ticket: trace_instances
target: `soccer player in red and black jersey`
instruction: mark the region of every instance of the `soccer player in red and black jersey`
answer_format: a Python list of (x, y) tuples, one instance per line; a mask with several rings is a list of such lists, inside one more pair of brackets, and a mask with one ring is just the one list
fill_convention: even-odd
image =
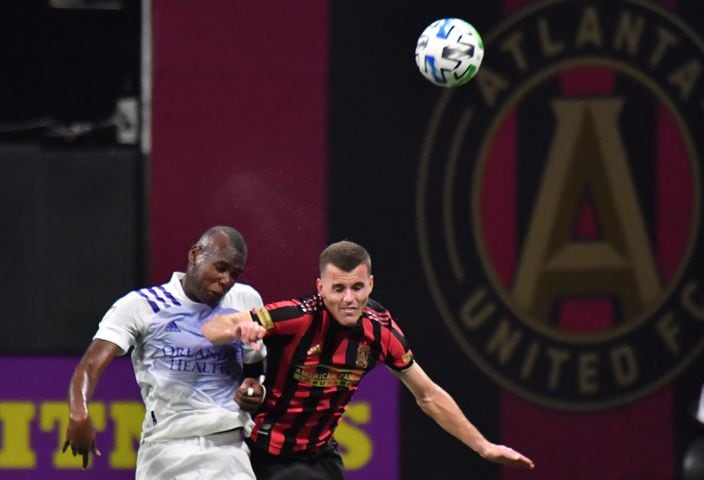
[(242, 323), (254, 321), (266, 329), (266, 343), (269, 354), (268, 363), (271, 373), (266, 383), (268, 394), (255, 419), (256, 424), (250, 438), (252, 461), (257, 478), (267, 480), (294, 464), (303, 465), (325, 478), (344, 480), (344, 469), (333, 434), (362, 377), (377, 365), (383, 363), (402, 381), (415, 397), (421, 409), (447, 431), (487, 460), (532, 469), (534, 462), (511, 448), (489, 442), (465, 416), (451, 396), (431, 380), (415, 360), (402, 332), (388, 311), (368, 297), (374, 287), (370, 256), (362, 246), (347, 240), (330, 245), (321, 253), (316, 294), (298, 299), (277, 302), (252, 311), (217, 316), (204, 324), (203, 333), (215, 345), (225, 343), (237, 335), (236, 327)]

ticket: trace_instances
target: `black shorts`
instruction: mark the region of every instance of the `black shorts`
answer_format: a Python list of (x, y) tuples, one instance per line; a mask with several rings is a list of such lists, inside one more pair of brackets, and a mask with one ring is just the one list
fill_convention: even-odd
[(316, 452), (305, 452), (286, 455), (272, 455), (264, 451), (252, 443), (248, 442), (251, 452), (251, 461), (257, 480), (344, 480), (344, 468), (342, 459), (337, 449), (337, 443), (332, 441)]

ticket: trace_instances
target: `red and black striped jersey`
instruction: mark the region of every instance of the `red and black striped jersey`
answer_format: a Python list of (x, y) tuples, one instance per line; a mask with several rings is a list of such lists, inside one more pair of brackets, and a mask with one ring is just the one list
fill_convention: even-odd
[(316, 451), (330, 440), (362, 377), (380, 362), (397, 371), (403, 371), (413, 364), (413, 355), (407, 344), (403, 333), (387, 310), (371, 299), (355, 327), (341, 326), (325, 308), (322, 298), (317, 294), (302, 298), (274, 303), (252, 311), (252, 318), (266, 328), (269, 374), (266, 382), (267, 396), (255, 419), (255, 425), (251, 438), (259, 447), (273, 455)]

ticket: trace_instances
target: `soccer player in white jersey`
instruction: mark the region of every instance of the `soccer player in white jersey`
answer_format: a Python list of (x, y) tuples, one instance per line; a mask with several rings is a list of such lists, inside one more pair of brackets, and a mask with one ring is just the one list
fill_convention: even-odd
[(116, 301), (104, 316), (92, 341), (76, 368), (69, 384), (69, 420), (64, 451), (70, 446), (73, 455), (82, 455), (84, 469), (91, 454), (100, 455), (87, 405), (103, 372), (114, 358), (132, 349), (131, 359), (146, 411), (137, 459), (136, 476), (138, 480), (223, 478), (232, 479), (255, 479), (243, 436), (250, 414), (241, 411), (234, 398), (237, 388), (244, 387), (252, 401), (246, 406), (253, 410), (263, 399), (263, 388), (253, 379), (242, 379), (243, 364), (261, 361), (266, 353), (261, 342), (264, 330), (253, 323), (242, 326), (238, 340), (221, 347), (215, 347), (201, 335), (201, 325), (215, 314), (248, 310), (263, 305), (257, 290), (236, 281), (245, 268), (247, 247), (242, 235), (231, 227), (217, 226), (206, 231), (188, 253), (188, 265), (185, 273), (175, 272), (168, 283), (131, 292)]

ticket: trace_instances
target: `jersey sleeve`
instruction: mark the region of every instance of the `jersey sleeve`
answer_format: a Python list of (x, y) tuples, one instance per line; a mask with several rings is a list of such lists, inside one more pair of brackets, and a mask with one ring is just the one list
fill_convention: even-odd
[(144, 320), (143, 310), (148, 308), (147, 303), (132, 291), (131, 293), (117, 300), (105, 314), (99, 324), (98, 329), (93, 338), (108, 341), (117, 345), (120, 349), (123, 355), (132, 347), (136, 344), (138, 338), (143, 335), (145, 326)]
[(268, 304), (260, 308), (251, 309), (250, 313), (253, 321), (257, 322), (267, 330), (267, 335), (291, 335), (300, 332), (309, 322), (312, 315), (306, 311), (304, 304), (299, 300), (288, 300)]
[[(237, 312), (250, 310), (263, 307), (263, 301), (259, 292), (249, 285), (238, 283), (230, 291), (223, 302), (223, 306)], [(243, 345), (243, 362), (246, 364), (252, 364), (260, 362), (266, 357), (267, 351), (265, 346), (262, 341), (259, 341), (260, 349), (256, 350), (252, 347), (248, 345)], [(235, 342), (239, 343), (239, 339)]]
[(390, 319), (387, 329), (387, 342), (386, 355), (384, 359), (385, 364), (391, 369), (399, 372), (404, 371), (411, 367), (414, 362), (414, 357), (412, 352), (407, 343), (406, 338), (403, 332), (393, 319)]
[(236, 311), (246, 311), (255, 308), (259, 308), (263, 306), (263, 301), (259, 292), (249, 285), (246, 284), (236, 283), (225, 296), (221, 303), (221, 307), (232, 309)]

